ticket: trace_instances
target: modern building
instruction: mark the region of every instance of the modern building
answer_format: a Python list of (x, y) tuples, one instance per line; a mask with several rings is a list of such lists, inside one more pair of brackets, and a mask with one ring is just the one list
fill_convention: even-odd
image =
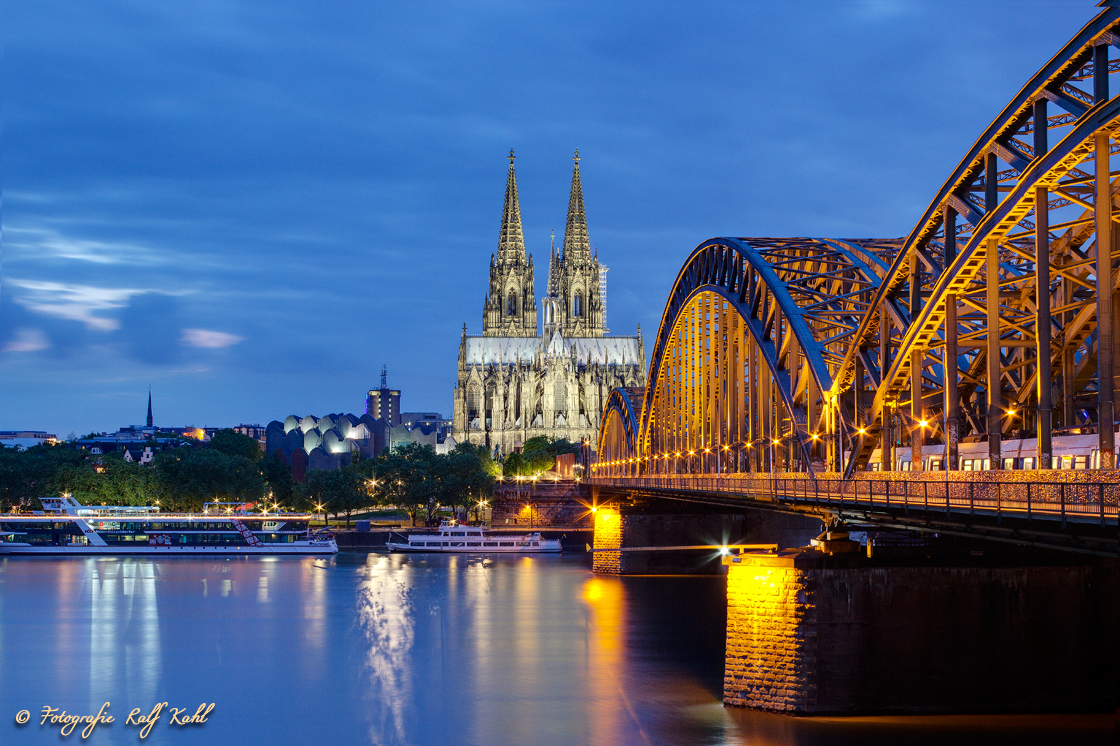
[(543, 323), (538, 326), (532, 256), (526, 252), (519, 205), (513, 154), (511, 150), (498, 252), (491, 256), (489, 288), (484, 301), (482, 335), (468, 335), (465, 324), (460, 345), (454, 400), (452, 438), (486, 446), (502, 455), (510, 454), (527, 439), (540, 435), (596, 443), (601, 410), (612, 388), (645, 386), (645, 353), (639, 325), (637, 336), (608, 336), (605, 320), (605, 271), (589, 241), (578, 155), (576, 151), (563, 247), (551, 247), (547, 288), (541, 304)]
[(389, 422), (391, 426), (401, 425), (400, 399), (401, 395), (401, 390), (390, 390), (387, 385), (387, 368), (383, 365), (381, 373), (381, 381), (379, 389), (369, 391), (367, 395), (366, 414), (375, 419), (384, 419)]
[(346, 466), (355, 458), (373, 458), (388, 446), (390, 425), (383, 419), (375, 419), (367, 414), (360, 416), (352, 414), (329, 414), (322, 417), (289, 415), (283, 422), (274, 420), (266, 427), (266, 457), (281, 458), (290, 466), (293, 479), (303, 482), (307, 470), (316, 469), (334, 470)]
[(58, 441), (55, 434), (44, 431), (26, 431), (0, 431), (0, 446), (22, 450), (47, 443), (54, 443)]

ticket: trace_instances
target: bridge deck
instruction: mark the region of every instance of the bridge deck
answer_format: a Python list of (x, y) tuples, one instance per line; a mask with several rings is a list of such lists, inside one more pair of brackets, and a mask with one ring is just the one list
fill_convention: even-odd
[(954, 479), (930, 479), (915, 475), (904, 478), (837, 479), (809, 477), (803, 474), (769, 476), (750, 474), (649, 476), (645, 477), (590, 477), (585, 482), (594, 487), (728, 506), (752, 506), (835, 514), (847, 520), (860, 520), (884, 526), (980, 537), (1053, 548), (1115, 556), (1120, 481), (1086, 481), (1087, 474), (1076, 474), (1069, 480), (1029, 481), (993, 478), (992, 473), (984, 473), (985, 481), (963, 481), (959, 472)]

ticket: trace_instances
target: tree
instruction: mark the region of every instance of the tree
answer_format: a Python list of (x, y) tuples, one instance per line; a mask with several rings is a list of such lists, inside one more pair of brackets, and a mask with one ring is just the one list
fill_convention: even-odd
[(473, 445), (466, 441), (460, 444), (449, 454), (441, 459), (440, 470), (441, 504), (463, 508), (464, 515), (473, 507), (478, 513), (478, 501), (490, 496), (499, 467), (493, 461), (486, 447)]
[(42, 444), (24, 450), (0, 446), (0, 500), (5, 506), (16, 505), (34, 509), (39, 509), (36, 498), (55, 495), (60, 491), (59, 474), (63, 472), (76, 472), (84, 469), (92, 471), (85, 453), (67, 447), (61, 444)]
[(296, 508), (299, 501), (296, 490), (296, 484), (292, 477), (289, 465), (285, 462), (281, 451), (277, 450), (273, 454), (258, 461), (257, 467), (267, 484), (273, 500), (278, 503), (287, 507)]
[(240, 456), (254, 462), (262, 458), (261, 448), (257, 440), (228, 428), (217, 431), (209, 442), (209, 448), (219, 451), (230, 456)]
[(377, 476), (377, 493), (383, 502), (392, 504), (406, 511), (413, 526), (421, 511), (425, 512), (427, 521), (431, 521), (439, 507), (439, 481), (435, 474), (437, 457), (431, 446), (426, 444), (408, 443), (391, 451), (386, 450), (378, 457), (374, 466)]
[(248, 458), (228, 455), (218, 450), (206, 448), (181, 447), (158, 454), (153, 461), (153, 466), (169, 498), (177, 507), (197, 510), (201, 508), (203, 502), (216, 500), (225, 501), (250, 502), (261, 499), (266, 492), (266, 483), (260, 472)]
[(306, 490), (309, 497), (335, 514), (344, 513), (349, 526), (351, 513), (368, 505), (369, 498), (356, 472), (348, 468), (339, 470), (311, 470), (307, 472)]

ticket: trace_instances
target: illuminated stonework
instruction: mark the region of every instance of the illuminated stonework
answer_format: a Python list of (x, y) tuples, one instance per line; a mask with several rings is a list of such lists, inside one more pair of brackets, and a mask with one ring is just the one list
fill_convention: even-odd
[[(593, 548), (597, 550), (618, 548), (622, 546), (623, 533), (622, 528), (622, 517), (616, 509), (599, 507), (593, 514), (594, 533)], [(598, 551), (594, 553), (593, 564), (593, 571), (597, 573), (622, 574), (621, 552), (604, 552)]]
[(807, 712), (815, 709), (816, 693), (815, 671), (816, 635), (812, 585), (806, 573), (795, 567), (793, 556), (755, 557), (746, 556), (740, 563), (729, 564), (727, 579), (727, 631), (724, 696), (725, 704), (765, 710)]
[(532, 255), (526, 253), (511, 155), (499, 249), (491, 258), (489, 288), (484, 304), (482, 336), (467, 335), (465, 324), (459, 352), (457, 384), (454, 393), (453, 436), (456, 442), (470, 441), (506, 456), (531, 437), (566, 438), (574, 443), (597, 442), (600, 418), (607, 395), (615, 387), (642, 387), (645, 381), (645, 352), (639, 327), (637, 336), (605, 337), (605, 271), (589, 243), (578, 159), (574, 171), (562, 254), (552, 248), (542, 327), (538, 333)]

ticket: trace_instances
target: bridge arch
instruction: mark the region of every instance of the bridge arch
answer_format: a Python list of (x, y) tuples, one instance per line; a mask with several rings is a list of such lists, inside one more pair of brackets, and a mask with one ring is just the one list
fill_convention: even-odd
[(1110, 95), (1110, 79), (1120, 66), (1120, 9), (1107, 6), (1029, 80), (965, 155), (907, 237), (893, 241), (796, 238), (712, 238), (692, 251), (672, 286), (655, 342), (646, 391), (605, 410), (599, 449), (637, 474), (791, 470), (853, 472), (870, 468), (897, 469), (896, 452), (907, 448), (912, 469), (922, 469), (924, 448), (939, 448), (944, 468), (957, 468), (957, 448), (963, 439), (982, 441), (994, 467), (1004, 466), (1001, 442), (1032, 443), (1031, 468), (1050, 468), (1054, 435), (1085, 430), (1098, 436), (1097, 464), (1115, 466), (1116, 399), (1120, 393), (1120, 345), (1113, 332), (1120, 319), (1118, 186), (1120, 182), (1120, 98)]

